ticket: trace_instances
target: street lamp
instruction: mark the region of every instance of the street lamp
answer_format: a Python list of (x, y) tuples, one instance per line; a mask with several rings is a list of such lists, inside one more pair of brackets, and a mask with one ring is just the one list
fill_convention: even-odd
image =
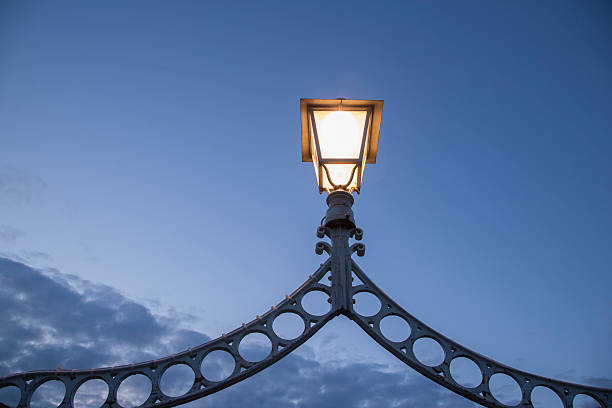
[[(319, 241), (314, 249), (318, 255), (326, 252), (329, 256), (303, 285), (265, 312), (234, 330), (198, 346), (167, 357), (129, 365), (86, 370), (71, 370), (61, 369), (20, 373), (0, 378), (0, 389), (13, 386), (19, 393), (18, 408), (29, 408), (33, 394), (47, 381), (60, 381), (66, 387), (60, 408), (73, 408), (75, 392), (85, 383), (95, 379), (104, 381), (108, 387), (108, 394), (102, 402), (102, 408), (122, 408), (117, 398), (120, 385), (132, 375), (144, 375), (151, 383), (151, 391), (140, 406), (148, 408), (172, 407), (210, 395), (247, 378), (273, 364), (305, 342), (332, 319), (342, 314), (354, 321), (373, 339), (401, 361), (431, 380), (464, 397), (486, 407), (501, 408), (507, 407), (508, 402), (491, 390), (490, 381), (497, 376), (507, 376), (519, 386), (521, 393), (514, 406), (533, 408), (531, 392), (543, 386), (558, 396), (563, 407), (572, 408), (576, 397), (587, 396), (603, 408), (612, 408), (612, 389), (573, 384), (529, 373), (504, 365), (467, 348), (431, 328), (405, 310), (379, 289), (351, 257), (354, 252), (363, 257), (366, 247), (361, 243), (349, 243), (350, 239), (361, 240), (363, 233), (355, 224), (352, 208), (354, 192), (360, 189), (365, 163), (375, 163), (383, 102), (371, 100), (346, 100), (302, 99), (300, 103), (302, 128), (302, 160), (313, 162), (320, 192), (328, 191), (328, 208), (323, 224), (316, 229), (318, 238), (328, 237), (331, 242)], [(176, 365), (184, 365), (193, 371), (194, 379), (188, 391), (180, 396), (167, 395), (159, 385), (167, 370)], [(254, 361), (241, 353), (240, 344), (251, 335), (264, 335), (270, 343), (270, 352), (264, 357)], [(462, 383), (452, 375), (451, 365), (457, 359), (469, 360), (480, 374), (478, 385)], [(274, 330), (274, 322), (282, 315), (295, 315), (303, 322), (303, 330), (290, 340)], [(231, 360), (229, 374), (220, 379), (209, 371), (205, 363), (211, 353), (226, 353)], [(328, 297), (329, 309), (320, 315), (304, 307), (303, 299), (313, 292), (320, 292)], [(389, 338), (381, 331), (381, 322), (394, 318), (403, 320), (408, 330), (402, 338)], [(421, 358), (414, 345), (428, 340), (437, 345), (443, 356), (439, 361), (432, 362)], [(354, 308), (355, 299), (364, 292), (376, 297), (380, 305), (378, 309), (367, 314)]]
[(302, 162), (313, 162), (320, 192), (346, 191), (350, 193), (354, 191), (359, 192), (366, 163), (375, 163), (380, 129), (383, 104), (383, 100), (349, 100), (340, 98), (336, 99), (300, 99), (301, 119)]

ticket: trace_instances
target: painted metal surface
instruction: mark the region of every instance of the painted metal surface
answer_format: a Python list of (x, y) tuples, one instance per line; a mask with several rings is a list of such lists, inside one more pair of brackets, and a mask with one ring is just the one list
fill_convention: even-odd
[[(108, 385), (108, 396), (102, 407), (107, 408), (119, 408), (117, 393), (122, 381), (134, 374), (144, 374), (151, 382), (151, 393), (141, 407), (171, 407), (198, 399), (221, 390), (247, 378), (273, 364), (305, 342), (331, 319), (342, 313), (354, 321), (379, 344), (406, 364), (421, 374), (452, 391), (483, 406), (499, 408), (508, 406), (496, 400), (489, 387), (489, 381), (494, 374), (506, 374), (516, 381), (521, 391), (521, 400), (514, 407), (532, 407), (531, 392), (537, 386), (547, 387), (559, 396), (565, 408), (572, 408), (575, 395), (585, 394), (593, 398), (604, 408), (612, 408), (612, 390), (564, 382), (521, 371), (492, 360), (457, 343), (431, 328), (404, 310), (373, 283), (352, 259), (352, 253), (364, 256), (365, 246), (361, 243), (349, 244), (351, 237), (361, 241), (363, 231), (355, 227), (352, 209), (353, 198), (345, 192), (334, 192), (328, 198), (328, 209), (325, 225), (317, 228), (317, 236), (330, 238), (331, 243), (319, 241), (314, 250), (319, 254), (325, 252), (330, 256), (304, 284), (267, 312), (229, 333), (199, 346), (171, 356), (136, 364), (88, 370), (56, 370), (21, 373), (0, 379), (0, 389), (7, 386), (16, 386), (22, 392), (18, 408), (28, 408), (33, 394), (37, 388), (48, 381), (59, 380), (65, 385), (66, 392), (59, 406), (63, 408), (73, 408), (75, 394), (80, 385), (91, 379), (100, 379)], [(195, 377), (191, 388), (184, 395), (173, 397), (164, 394), (160, 387), (161, 378), (167, 369), (180, 363), (192, 369)], [(234, 358), (234, 369), (228, 377), (220, 381), (207, 380), (207, 371), (202, 369), (202, 360), (214, 350), (224, 350)], [(271, 352), (260, 362), (249, 361), (240, 354), (239, 347), (241, 340), (250, 333), (261, 333), (271, 341)], [(481, 383), (470, 388), (460, 384), (451, 376), (450, 365), (454, 358), (467, 358), (476, 364), (481, 373)], [(273, 329), (273, 321), (283, 313), (294, 313), (304, 322), (304, 331), (294, 340), (283, 339)], [(429, 338), (441, 346), (444, 356), (439, 364), (431, 366), (419, 361), (414, 351), (414, 343), (423, 338)], [(410, 335), (400, 342), (387, 339), (381, 329), (381, 320), (394, 315), (404, 320), (410, 328)], [(319, 316), (310, 314), (302, 305), (303, 297), (314, 290), (326, 294), (330, 305), (329, 311)], [(371, 316), (360, 315), (354, 308), (355, 295), (367, 292), (379, 299), (380, 309)], [(323, 278), (331, 271), (330, 282)]]

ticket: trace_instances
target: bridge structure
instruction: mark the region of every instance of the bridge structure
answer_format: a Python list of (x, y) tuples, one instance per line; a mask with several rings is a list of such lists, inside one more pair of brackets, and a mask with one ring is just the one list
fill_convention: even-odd
[[(490, 380), (494, 375), (503, 374), (509, 376), (517, 383), (521, 393), (520, 401), (513, 406), (524, 408), (533, 407), (532, 392), (536, 387), (545, 387), (557, 395), (565, 408), (573, 408), (576, 396), (587, 395), (603, 408), (612, 408), (612, 390), (560, 381), (515, 369), (473, 351), (438, 332), (405, 310), (381, 290), (354, 261), (352, 255), (364, 256), (365, 245), (359, 242), (351, 243), (351, 239), (360, 241), (364, 232), (356, 227), (352, 210), (353, 196), (345, 191), (335, 191), (327, 197), (328, 208), (324, 223), (317, 228), (317, 237), (330, 240), (317, 242), (315, 249), (317, 254), (327, 253), (328, 257), (302, 285), (276, 305), (253, 320), (232, 331), (201, 345), (167, 357), (128, 365), (82, 370), (67, 370), (63, 369), (18, 373), (0, 379), (0, 390), (6, 387), (16, 387), (21, 394), (16, 408), (29, 408), (34, 392), (42, 385), (50, 381), (60, 381), (66, 387), (59, 408), (73, 408), (77, 390), (86, 382), (94, 379), (104, 381), (108, 387), (108, 394), (101, 408), (123, 408), (118, 399), (118, 390), (123, 381), (134, 375), (144, 375), (151, 381), (151, 391), (141, 407), (146, 408), (172, 407), (202, 398), (231, 386), (274, 364), (304, 343), (328, 322), (339, 315), (345, 315), (365, 331), (371, 338), (404, 363), (422, 375), (465, 398), (487, 407), (501, 408), (508, 407), (491, 392)], [(177, 365), (184, 365), (194, 372), (193, 383), (187, 392), (179, 396), (166, 395), (159, 384), (166, 370)], [(254, 333), (265, 336), (271, 342), (271, 350), (267, 356), (258, 361), (251, 361), (241, 353), (240, 345), (245, 337)], [(228, 353), (233, 361), (233, 368), (224, 379), (212, 378), (202, 363), (209, 354), (218, 351)], [(467, 385), (454, 378), (451, 372), (451, 363), (458, 358), (469, 359), (480, 372), (480, 383)], [(297, 316), (303, 323), (303, 331), (293, 339), (285, 339), (274, 330), (274, 320), (286, 314)], [(389, 339), (381, 329), (381, 320), (390, 317), (403, 319), (409, 327), (409, 335), (404, 339)], [(435, 362), (423, 361), (415, 351), (415, 344), (425, 339), (438, 343), (443, 353), (443, 358)], [(302, 300), (312, 292), (319, 292), (325, 296), (330, 304), (329, 310), (321, 315), (315, 315), (304, 306)], [(366, 316), (354, 309), (355, 296), (366, 293), (377, 298), (380, 304), (378, 311)]]

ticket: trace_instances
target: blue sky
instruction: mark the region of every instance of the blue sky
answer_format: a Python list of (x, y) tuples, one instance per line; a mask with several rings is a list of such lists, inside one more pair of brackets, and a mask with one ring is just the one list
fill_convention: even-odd
[[(476, 2), (307, 2), (210, 3), (202, 2), (5, 2), (0, 4), (0, 252), (6, 257), (36, 268), (34, 284), (44, 288), (43, 276), (102, 288), (146, 309), (153, 319), (172, 319), (176, 326), (212, 338), (259, 314), (303, 282), (323, 260), (314, 254), (315, 230), (325, 210), (324, 197), (318, 194), (311, 164), (300, 162), (299, 97), (385, 99), (377, 164), (367, 166), (363, 186), (354, 207), (357, 222), (365, 231), (366, 256), (356, 262), (404, 308), (448, 336), (485, 355), (527, 371), (571, 381), (610, 386), (612, 326), (612, 158), (612, 8), (608, 1)], [(337, 320), (318, 334), (299, 357), (311, 364), (377, 364), (389, 372), (416, 378), (347, 321)], [(32, 369), (63, 364), (61, 353), (31, 354)], [(0, 341), (0, 354), (28, 347)], [(3, 374), (20, 367), (3, 358)], [(0, 274), (15, 275), (15, 264), (6, 263)], [(163, 337), (168, 329), (161, 323), (153, 329)], [(273, 373), (249, 383), (272, 381)], [(344, 389), (345, 398), (355, 395), (347, 383)], [(31, 309), (12, 305), (27, 317)], [(458, 398), (444, 406), (463, 406)], [(443, 397), (431, 392), (432, 404)], [(84, 362), (104, 363), (93, 356)]]

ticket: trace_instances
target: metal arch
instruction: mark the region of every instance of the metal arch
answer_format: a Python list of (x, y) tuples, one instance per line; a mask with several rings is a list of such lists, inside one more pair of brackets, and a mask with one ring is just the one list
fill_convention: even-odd
[[(359, 241), (364, 233), (358, 228), (350, 229), (336, 226), (332, 228), (318, 227), (318, 237), (328, 236), (333, 244), (328, 252), (332, 255), (332, 280), (336, 269), (346, 268), (339, 273), (344, 274), (341, 284), (346, 285), (344, 289), (331, 292), (338, 297), (333, 300), (340, 313), (344, 314), (357, 323), (363, 330), (388, 351), (421, 374), (452, 391), (481, 405), (494, 408), (503, 408), (508, 407), (493, 396), (489, 387), (489, 381), (492, 376), (499, 373), (508, 375), (516, 381), (521, 390), (521, 400), (514, 406), (533, 407), (530, 394), (534, 388), (540, 386), (547, 387), (559, 397), (565, 408), (573, 408), (573, 400), (577, 395), (584, 394), (593, 398), (604, 408), (612, 408), (612, 390), (564, 382), (525, 372), (505, 365), (471, 350), (450, 339), (431, 328), (407, 312), (374, 284), (352, 259), (351, 254), (357, 252), (358, 256), (364, 256), (365, 246), (359, 242), (348, 246), (348, 238), (354, 236)], [(451, 376), (450, 365), (452, 360), (460, 357), (468, 358), (476, 364), (481, 374), (481, 383), (472, 388), (461, 385)], [(436, 366), (428, 366), (417, 359), (413, 350), (414, 343), (421, 338), (430, 338), (440, 345), (444, 353), (444, 360)], [(410, 335), (405, 340), (397, 342), (387, 339), (381, 331), (380, 322), (387, 316), (397, 316), (405, 320), (410, 328)], [(355, 294), (367, 292), (377, 297), (382, 307), (372, 316), (362, 316), (353, 308)], [(362, 283), (353, 285), (353, 273)], [(348, 265), (342, 263), (342, 256), (348, 257)], [(317, 248), (325, 244), (319, 243)]]
[[(330, 194), (327, 199), (329, 207), (326, 216), (326, 225), (317, 229), (318, 237), (328, 236), (332, 242), (330, 253), (332, 262), (332, 301), (338, 311), (353, 320), (378, 343), (395, 356), (421, 374), (456, 393), (486, 407), (503, 408), (507, 406), (495, 398), (489, 387), (489, 381), (493, 375), (499, 373), (508, 375), (516, 381), (521, 391), (521, 400), (515, 406), (532, 407), (531, 392), (535, 387), (542, 386), (552, 390), (562, 401), (564, 408), (573, 408), (573, 401), (576, 395), (584, 394), (593, 398), (604, 408), (612, 408), (612, 389), (594, 387), (569, 383), (532, 374), (510, 367), (475, 352), (455, 342), (421, 322), (403, 309), (372, 282), (353, 260), (351, 256), (356, 251), (358, 256), (364, 256), (365, 246), (359, 242), (349, 246), (349, 238), (353, 237), (359, 241), (363, 235), (363, 231), (355, 226), (352, 209), (353, 199), (352, 195), (339, 191)], [(476, 364), (481, 374), (481, 383), (472, 388), (463, 386), (454, 380), (450, 371), (451, 360), (464, 356)], [(415, 342), (423, 338), (430, 338), (440, 345), (444, 353), (444, 358), (441, 363), (433, 367), (420, 362), (415, 356), (413, 347)], [(407, 339), (397, 342), (386, 339), (379, 326), (383, 318), (393, 315), (398, 316), (406, 321), (410, 328), (410, 334)], [(355, 295), (367, 291), (378, 298), (381, 307), (373, 316), (362, 316), (354, 309)], [(361, 280), (361, 284), (353, 285), (353, 274)]]
[[(132, 375), (139, 374), (145, 375), (151, 382), (151, 393), (141, 407), (171, 407), (195, 400), (221, 390), (245, 379), (273, 364), (305, 342), (330, 320), (337, 315), (332, 308), (324, 315), (318, 316), (310, 314), (302, 307), (301, 300), (310, 291), (321, 291), (331, 297), (331, 287), (319, 282), (330, 269), (331, 262), (328, 258), (306, 282), (277, 305), (272, 307), (269, 311), (229, 333), (196, 347), (171, 356), (145, 362), (128, 365), (86, 370), (63, 370), (35, 371), (8, 376), (0, 379), (0, 389), (9, 386), (16, 386), (22, 392), (17, 408), (28, 408), (34, 391), (41, 385), (52, 380), (61, 381), (65, 387), (65, 393), (59, 408), (72, 408), (74, 404), (74, 396), (79, 386), (88, 380), (95, 379), (102, 379), (108, 385), (108, 396), (102, 408), (121, 408), (116, 396), (119, 386), (124, 379)], [(194, 380), (190, 389), (183, 396), (173, 397), (165, 395), (160, 388), (160, 381), (165, 370), (176, 364), (184, 364), (194, 371)], [(227, 351), (234, 358), (234, 370), (225, 380), (215, 382), (206, 378), (206, 373), (201, 370), (202, 362), (207, 354), (216, 350)], [(242, 357), (239, 352), (240, 341), (247, 335), (255, 332), (261, 333), (267, 336), (271, 344), (271, 351), (266, 358), (258, 362), (251, 362)], [(292, 313), (298, 315), (304, 323), (304, 329), (301, 335), (292, 340), (283, 339), (274, 332), (272, 325), (274, 319), (284, 313)]]
[[(141, 407), (170, 407), (192, 401), (221, 390), (247, 378), (273, 364), (305, 342), (330, 320), (341, 313), (354, 321), (377, 342), (395, 356), (421, 374), (452, 391), (483, 406), (497, 408), (507, 407), (492, 396), (488, 381), (494, 374), (502, 373), (514, 378), (521, 390), (521, 400), (516, 406), (532, 408), (531, 391), (538, 386), (547, 387), (559, 396), (565, 408), (572, 408), (575, 395), (585, 394), (593, 398), (604, 408), (612, 408), (612, 390), (563, 382), (524, 372), (502, 364), (479, 354), (455, 342), (429, 327), (404, 310), (373, 283), (352, 259), (352, 253), (364, 256), (365, 246), (360, 243), (349, 245), (349, 238), (362, 239), (363, 231), (355, 227), (352, 210), (353, 198), (347, 192), (338, 191), (330, 194), (327, 200), (329, 206), (325, 226), (317, 228), (317, 237), (329, 237), (332, 244), (322, 241), (317, 243), (315, 249), (317, 254), (328, 253), (329, 257), (305, 283), (266, 313), (232, 332), (194, 348), (168, 357), (136, 364), (89, 370), (66, 370), (36, 371), (12, 375), (0, 379), (0, 389), (14, 385), (22, 392), (17, 408), (29, 408), (32, 395), (38, 387), (48, 381), (59, 380), (64, 384), (66, 391), (59, 408), (73, 408), (75, 392), (81, 384), (92, 379), (101, 379), (108, 385), (108, 396), (102, 408), (121, 408), (117, 399), (118, 387), (124, 379), (135, 374), (144, 374), (152, 383), (151, 393)], [(194, 371), (194, 380), (190, 390), (182, 396), (170, 397), (161, 392), (160, 383), (164, 371), (177, 363), (186, 365)], [(234, 369), (226, 379), (217, 382), (209, 380), (201, 369), (203, 360), (211, 351), (224, 350), (234, 358)], [(271, 344), (271, 353), (259, 362), (249, 362), (239, 354), (239, 344), (244, 337), (254, 331), (267, 336)], [(473, 361), (481, 371), (481, 383), (473, 388), (463, 386), (454, 380), (450, 371), (451, 360), (463, 356)], [(444, 359), (439, 365), (431, 367), (419, 362), (413, 351), (414, 343), (425, 336), (439, 343), (444, 353)], [(301, 335), (290, 341), (279, 337), (272, 329), (274, 319), (284, 313), (294, 313), (303, 320), (304, 330)], [(386, 338), (379, 327), (382, 319), (392, 315), (398, 316), (406, 321), (410, 327), (410, 336), (403, 341), (395, 342)], [(301, 304), (302, 298), (311, 291), (321, 291), (328, 295), (331, 308), (325, 315), (317, 316), (308, 313)], [(361, 316), (353, 307), (355, 294), (368, 292), (377, 297), (382, 306), (373, 316)], [(330, 271), (331, 286), (319, 282)], [(353, 285), (353, 273), (362, 283)]]
[[(350, 316), (366, 333), (387, 350), (403, 362), (423, 375), (452, 391), (477, 403), (487, 407), (502, 408), (507, 406), (496, 400), (489, 387), (489, 380), (495, 374), (501, 373), (511, 376), (521, 388), (521, 400), (514, 406), (533, 407), (530, 394), (534, 388), (540, 386), (549, 388), (560, 398), (565, 408), (572, 408), (574, 397), (580, 394), (585, 394), (593, 398), (604, 408), (612, 408), (612, 390), (570, 383), (552, 379), (529, 373), (507, 366), (471, 350), (457, 343), (431, 328), (404, 310), (373, 283), (354, 261), (351, 270), (364, 283), (351, 287), (352, 295), (362, 292), (369, 292), (379, 299), (382, 308), (373, 316), (363, 316), (351, 309)], [(452, 360), (461, 357), (468, 358), (476, 364), (481, 373), (481, 383), (471, 388), (457, 383), (450, 373), (450, 365)], [(423, 338), (431, 338), (440, 345), (444, 353), (444, 360), (436, 366), (429, 366), (422, 363), (417, 359), (413, 351), (413, 346), (416, 341)], [(405, 320), (411, 328), (409, 338), (399, 342), (391, 341), (385, 337), (380, 328), (380, 321), (387, 316), (398, 316)]]

